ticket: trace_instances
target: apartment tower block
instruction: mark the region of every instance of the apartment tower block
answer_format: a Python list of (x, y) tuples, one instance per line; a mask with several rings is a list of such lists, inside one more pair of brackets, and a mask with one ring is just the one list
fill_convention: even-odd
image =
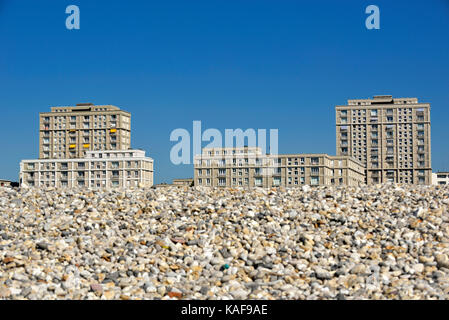
[(67, 158), (71, 159), (84, 157), (87, 151), (110, 150), (126, 150), (130, 148), (131, 144), (131, 125), (130, 121), (131, 117), (130, 113), (119, 109), (118, 107), (110, 105), (95, 105), (87, 103), (74, 106), (52, 107), (50, 112), (46, 112), (40, 113), (39, 142), (39, 159), (63, 159)]
[(374, 184), (388, 182), (415, 184), (432, 184), (431, 152), (430, 103), (419, 103), (417, 98), (394, 98), (388, 94), (384, 96), (376, 96), (372, 99), (360, 99), (348, 100), (348, 105), (336, 106), (336, 137), (337, 155), (348, 155), (362, 162), (366, 167), (366, 184)]

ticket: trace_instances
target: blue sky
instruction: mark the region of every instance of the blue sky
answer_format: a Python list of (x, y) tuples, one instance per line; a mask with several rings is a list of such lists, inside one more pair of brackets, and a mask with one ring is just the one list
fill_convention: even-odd
[[(174, 165), (169, 161), (170, 150), (175, 143), (169, 140), (171, 130), (184, 127), (192, 133), (192, 121), (201, 119), (203, 128), (217, 128), (224, 133), (225, 128), (279, 128), (279, 153), (313, 152), (335, 154), (335, 105), (345, 104), (348, 98), (370, 98), (381, 93), (401, 97), (417, 97), (421, 101), (431, 103), (432, 133), (432, 165), (434, 170), (449, 170), (449, 0), (409, 1), (227, 1), (74, 1), (28, 1), (0, 0), (0, 105), (2, 109), (3, 153), (0, 158), (0, 177), (17, 181), (20, 160), (38, 157), (38, 113), (49, 110), (50, 106), (71, 105), (81, 102), (116, 105), (132, 113), (132, 146), (146, 150), (148, 155), (155, 159), (155, 183), (168, 182), (177, 177), (192, 177), (192, 165)], [(375, 3), (380, 9), (380, 30), (366, 30), (365, 25), (365, 7)], [(67, 30), (65, 8), (72, 4), (78, 5), (81, 13), (81, 30)]]

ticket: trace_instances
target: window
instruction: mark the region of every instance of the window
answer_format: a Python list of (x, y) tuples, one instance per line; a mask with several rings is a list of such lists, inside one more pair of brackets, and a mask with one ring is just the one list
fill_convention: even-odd
[(319, 183), (319, 177), (311, 177), (311, 185), (318, 185)]
[(279, 177), (274, 177), (273, 180), (273, 185), (275, 186), (279, 186), (281, 183), (281, 178)]
[(226, 184), (226, 178), (219, 178), (218, 181), (218, 185), (221, 186), (225, 186)]

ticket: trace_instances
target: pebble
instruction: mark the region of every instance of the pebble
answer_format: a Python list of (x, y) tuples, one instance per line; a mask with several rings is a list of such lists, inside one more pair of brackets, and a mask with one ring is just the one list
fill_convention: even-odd
[(172, 187), (125, 190), (94, 190), (84, 189), (62, 190), (55, 188), (0, 189), (0, 299), (315, 299), (449, 299), (449, 187), (383, 184), (374, 186), (348, 187), (344, 186), (280, 188), (263, 189), (188, 187), (184, 188)]

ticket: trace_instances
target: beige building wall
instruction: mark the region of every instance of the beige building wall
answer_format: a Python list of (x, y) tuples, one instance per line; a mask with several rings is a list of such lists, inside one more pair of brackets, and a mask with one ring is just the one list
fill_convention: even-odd
[(80, 188), (88, 187), (91, 188), (124, 188), (149, 187), (153, 185), (153, 159), (145, 156), (145, 151), (141, 150), (109, 150), (105, 151), (87, 151), (85, 159), (47, 159), (25, 160), (21, 161), (20, 166), (20, 180), (21, 186), (37, 187)]
[(432, 184), (437, 185), (449, 185), (449, 172), (435, 172), (437, 173), (432, 173)]
[(84, 157), (87, 151), (92, 150), (125, 150), (130, 148), (131, 144), (131, 113), (121, 110), (117, 106), (108, 105), (78, 104), (75, 106), (52, 107), (50, 112), (46, 112), (40, 113), (39, 141), (39, 159), (63, 159), (68, 158), (72, 159)]
[(336, 106), (336, 137), (337, 155), (348, 155), (362, 162), (366, 167), (366, 183), (371, 184), (390, 182), (416, 184), (432, 184), (431, 169), (431, 138), (430, 115), (430, 104), (418, 102), (418, 98), (394, 98), (390, 96), (374, 96), (374, 99), (360, 99), (348, 100), (348, 105)]
[(10, 187), (11, 185), (11, 181), (7, 180), (4, 180), (0, 179), (0, 187)]
[(193, 184), (193, 178), (186, 178), (184, 179), (173, 179), (173, 185), (188, 186), (192, 186)]
[(194, 186), (253, 187), (269, 187), (278, 186), (291, 187), (303, 185), (348, 185), (355, 186), (365, 183), (364, 166), (358, 161), (347, 156), (330, 156), (326, 154), (300, 154), (264, 155), (259, 147), (245, 147), (241, 148), (204, 148), (201, 155), (195, 156), (194, 169)]

